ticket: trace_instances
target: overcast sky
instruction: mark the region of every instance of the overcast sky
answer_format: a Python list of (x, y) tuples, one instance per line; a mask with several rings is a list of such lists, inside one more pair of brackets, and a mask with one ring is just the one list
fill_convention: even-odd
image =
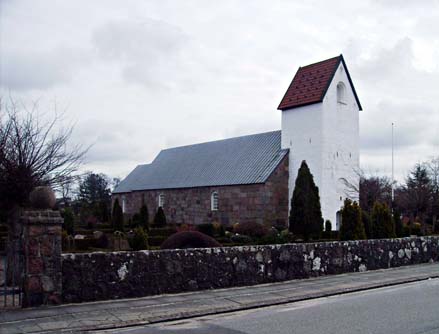
[(361, 166), (368, 171), (391, 175), (391, 123), (395, 121), (396, 159), (396, 174), (401, 181), (413, 164), (439, 154), (439, 1), (259, 1), (193, 1), (189, 0), (127, 1), (76, 1), (0, 0), (0, 94), (27, 102), (38, 99), (42, 110), (53, 110), (53, 104), (66, 111), (68, 121), (75, 123), (74, 141), (92, 145), (84, 169), (124, 178), (138, 163), (148, 163), (164, 148), (280, 129), (280, 112), (277, 107), (298, 67), (343, 53), (364, 110), (360, 113), (361, 143)]

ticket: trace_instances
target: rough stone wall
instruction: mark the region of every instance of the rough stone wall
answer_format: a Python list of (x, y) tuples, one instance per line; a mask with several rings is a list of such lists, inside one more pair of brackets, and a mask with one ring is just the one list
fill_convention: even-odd
[(421, 237), (414, 238), (372, 240), (341, 242), (253, 246), (199, 249), (126, 252), (78, 254), (64, 254), (62, 267), (63, 275), (63, 299), (64, 303), (147, 296), (159, 294), (248, 285), (325, 275), (379, 269), (434, 261), (438, 261), (439, 247), (439, 237)]
[(22, 241), (24, 253), (24, 273), (23, 281), (24, 290), (23, 307), (29, 307), (51, 304), (57, 304), (61, 303), (62, 278), (61, 243), (62, 224), (63, 222), (59, 212), (50, 210), (42, 211), (25, 211), (20, 218), (20, 223), (23, 227), (23, 236)]
[[(143, 200), (147, 204), (151, 221), (158, 207), (158, 200), (159, 194), (164, 194), (165, 198), (164, 211), (168, 222), (180, 224), (197, 224), (218, 222), (226, 225), (238, 222), (251, 221), (273, 223), (277, 221), (283, 222), (287, 227), (288, 211), (288, 156), (286, 156), (266, 182), (261, 184), (207, 187), (142, 191), (138, 191), (122, 194), (113, 194), (113, 200), (117, 198), (122, 206), (122, 197), (125, 197), (125, 213), (131, 215), (138, 212)], [(211, 193), (217, 190), (219, 198), (219, 211), (211, 211)]]

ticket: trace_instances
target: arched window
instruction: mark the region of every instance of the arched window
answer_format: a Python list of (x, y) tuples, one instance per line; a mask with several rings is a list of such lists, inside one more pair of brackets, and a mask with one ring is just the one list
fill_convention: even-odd
[(163, 207), (165, 203), (165, 195), (161, 193), (160, 195), (159, 193), (158, 202), (158, 206), (163, 208)]
[(212, 191), (211, 198), (211, 210), (213, 211), (217, 211), (218, 209), (218, 193), (219, 192), (215, 191), (213, 193)]
[(344, 82), (339, 82), (337, 85), (337, 102), (340, 103), (345, 104), (345, 93), (346, 89), (344, 84), (342, 83)]
[(124, 194), (122, 197), (122, 212), (125, 213), (126, 211), (126, 198)]

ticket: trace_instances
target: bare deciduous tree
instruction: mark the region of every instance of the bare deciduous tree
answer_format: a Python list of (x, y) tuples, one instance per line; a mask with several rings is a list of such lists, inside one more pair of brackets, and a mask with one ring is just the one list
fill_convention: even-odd
[(34, 103), (30, 109), (23, 105), (11, 99), (6, 103), (0, 103), (0, 204), (5, 211), (17, 206), (26, 205), (30, 191), (37, 185), (49, 185), (56, 189), (62, 185), (71, 181), (81, 164), (88, 149), (80, 145), (68, 146), (74, 126), (61, 127), (62, 119), (60, 115), (56, 113), (49, 121), (44, 122), (38, 110), (38, 104)]

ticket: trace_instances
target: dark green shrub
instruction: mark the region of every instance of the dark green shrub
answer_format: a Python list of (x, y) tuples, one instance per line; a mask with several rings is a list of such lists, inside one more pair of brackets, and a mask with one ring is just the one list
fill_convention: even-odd
[(402, 234), (403, 232), (402, 236), (405, 237), (409, 237), (411, 233), (410, 228), (409, 226), (405, 225), (403, 227)]
[(421, 235), (423, 235), (421, 227), (421, 224), (417, 222), (413, 223), (411, 230), (411, 235), (423, 236)]
[(220, 236), (218, 237), (223, 237), (225, 236), (225, 232), (226, 232), (224, 227), (221, 223), (218, 223), (214, 224), (215, 231), (215, 235)]
[(201, 224), (196, 226), (196, 230), (200, 232), (209, 236), (214, 237), (215, 233), (215, 229), (213, 224), (207, 223), (205, 224)]
[(238, 234), (237, 234), (230, 236), (230, 240), (234, 243), (241, 244), (251, 244), (253, 243), (253, 239), (250, 236)]
[(112, 217), (112, 221), (114, 229), (114, 230), (123, 232), (124, 230), (124, 219), (122, 209), (119, 203), (118, 199), (115, 199), (113, 207)]
[(141, 250), (148, 249), (148, 236), (146, 232), (144, 231), (142, 227), (139, 227), (135, 229), (133, 234), (132, 237), (128, 238), (128, 241), (131, 248), (136, 251)]
[(266, 236), (271, 231), (264, 225), (256, 222), (250, 221), (241, 223), (235, 225), (234, 230), (235, 233), (248, 236), (252, 238), (260, 238)]
[(387, 205), (384, 203), (375, 202), (373, 208), (371, 218), (372, 233), (372, 237), (376, 239), (385, 238), (395, 238), (395, 227), (393, 219), (390, 211)]
[(76, 251), (77, 250), (82, 251), (86, 251), (90, 249), (91, 248), (96, 248), (96, 239), (92, 238), (87, 238), (83, 239), (75, 239), (74, 243)]
[(225, 237), (226, 236), (222, 237), (217, 237), (216, 239), (219, 243), (223, 245), (226, 244), (232, 243), (232, 241), (229, 237)]
[(109, 241), (107, 235), (105, 233), (101, 233), (103, 234), (101, 235), (97, 238), (95, 242), (95, 246), (98, 248), (108, 248), (109, 244)]
[(154, 218), (154, 225), (157, 227), (162, 227), (166, 226), (166, 217), (164, 212), (162, 208), (163, 207), (159, 207), (156, 214)]
[(323, 228), (323, 221), (318, 187), (314, 183), (313, 177), (305, 161), (302, 161), (295, 183), (295, 187), (291, 201), (291, 207), (289, 219), (289, 228), (292, 233), (303, 236), (306, 241), (311, 237), (314, 238), (319, 238)]
[(128, 225), (133, 228), (140, 226), (140, 217), (139, 213), (135, 213), (128, 222)]
[(363, 224), (367, 238), (370, 239), (372, 238), (372, 234), (371, 229), (372, 229), (371, 224), (371, 220), (370, 216), (367, 212), (362, 210), (362, 218)]
[(151, 246), (158, 246), (162, 245), (164, 241), (169, 237), (167, 236), (153, 236), (149, 235), (148, 238), (148, 244)]
[(401, 216), (399, 212), (395, 210), (393, 215), (393, 219), (395, 227), (395, 234), (397, 238), (403, 237), (404, 232), (403, 231), (403, 224), (401, 218)]
[(176, 228), (174, 227), (165, 227), (161, 228), (151, 228), (148, 233), (149, 236), (163, 236), (168, 237), (173, 234), (177, 232)]
[(221, 245), (214, 239), (200, 232), (196, 231), (181, 231), (183, 232), (178, 232), (169, 237), (160, 247), (162, 249), (179, 249), (196, 248), (200, 248), (221, 247)]
[(146, 231), (150, 230), (149, 229), (149, 213), (146, 204), (143, 204), (140, 209), (139, 214), (139, 220), (138, 225), (141, 227)]
[(64, 222), (63, 227), (65, 230), (69, 235), (73, 235), (74, 233), (74, 221), (75, 219), (74, 214), (71, 208), (65, 208), (63, 214)]
[(361, 209), (357, 203), (353, 202), (349, 199), (345, 199), (341, 214), (342, 214), (342, 222), (340, 230), (340, 240), (355, 240), (366, 239), (366, 235), (361, 216)]
[(263, 237), (258, 240), (257, 244), (263, 245), (278, 244), (283, 244), (288, 242), (288, 240), (286, 237), (281, 234), (277, 233), (278, 234), (269, 234)]
[(331, 232), (332, 230), (332, 224), (330, 220), (326, 220), (325, 223), (325, 232)]

